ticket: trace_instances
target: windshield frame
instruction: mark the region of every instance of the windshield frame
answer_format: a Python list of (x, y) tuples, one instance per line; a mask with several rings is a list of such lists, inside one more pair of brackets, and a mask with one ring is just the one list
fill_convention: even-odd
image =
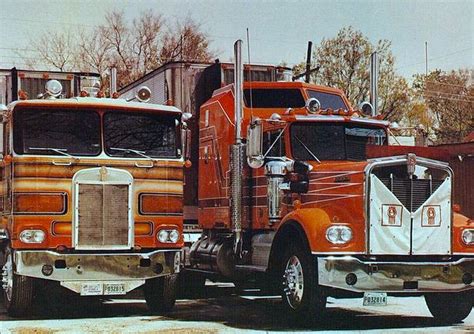
[[(58, 106), (57, 108), (53, 108), (38, 106), (22, 106), (14, 109), (12, 114), (11, 131), (11, 148), (14, 155), (23, 156), (59, 157), (67, 158), (76, 157), (80, 157), (87, 158), (100, 156), (102, 153), (102, 136), (101, 132), (102, 122), (100, 113), (94, 108), (87, 107), (79, 109), (66, 106)], [(20, 134), (18, 133), (22, 127), (26, 126), (18, 124), (20, 116), (17, 114), (24, 112), (39, 112), (41, 111), (49, 111), (53, 113), (57, 111), (76, 113), (79, 112), (83, 112), (97, 115), (97, 126), (96, 131), (99, 130), (98, 136), (97, 149), (93, 154), (73, 153), (66, 150), (64, 152), (67, 154), (61, 154), (56, 151), (61, 151), (65, 149), (64, 147), (59, 148), (48, 145), (43, 145), (44, 150), (41, 150), (32, 146), (30, 150), (34, 151), (55, 152), (53, 153), (24, 152), (28, 150), (23, 149), (24, 153), (17, 150), (20, 141), (24, 141), (24, 138), (19, 139)]]
[[(102, 147), (103, 151), (108, 157), (121, 159), (126, 158), (139, 158), (147, 160), (174, 159), (180, 159), (182, 154), (181, 149), (181, 138), (179, 128), (179, 115), (173, 115), (149, 112), (138, 112), (127, 110), (103, 110), (101, 120), (102, 118)], [(134, 148), (126, 147), (128, 148), (119, 148), (108, 146), (106, 142), (106, 131), (105, 124), (107, 115), (126, 115), (124, 114), (135, 115), (149, 115), (153, 117), (162, 117), (168, 119), (174, 123), (174, 151), (174, 155), (162, 156), (158, 156), (150, 155), (147, 151), (140, 154), (134, 153), (142, 151)], [(127, 156), (113, 155), (114, 148), (124, 152), (128, 149), (133, 156)]]
[[(114, 108), (109, 106), (105, 107), (95, 107), (84, 106), (83, 109), (76, 106), (56, 106), (53, 108), (33, 105), (31, 106), (17, 106), (12, 111), (12, 117), (10, 121), (10, 142), (9, 146), (13, 156), (24, 157), (39, 157), (47, 159), (50, 158), (58, 159), (59, 158), (72, 160), (71, 158), (76, 160), (95, 158), (113, 160), (127, 160), (134, 161), (138, 160), (169, 161), (183, 161), (182, 146), (182, 139), (180, 134), (180, 121), (181, 113), (162, 111), (158, 111), (130, 108)], [(16, 135), (15, 114), (19, 111), (25, 109), (36, 109), (51, 110), (56, 108), (75, 112), (79, 110), (84, 110), (96, 112), (99, 116), (99, 153), (95, 155), (62, 154), (56, 153), (45, 154), (37, 152), (25, 153), (20, 153), (15, 150)], [(176, 155), (172, 157), (147, 158), (143, 156), (135, 155), (131, 154), (130, 156), (121, 157), (109, 155), (105, 150), (104, 134), (104, 114), (108, 112), (113, 113), (125, 113), (148, 114), (171, 118), (179, 122), (175, 127), (176, 137), (175, 147), (176, 151)]]
[[(347, 135), (345, 131), (346, 127), (351, 126), (352, 128), (356, 128), (379, 129), (383, 131), (385, 135), (385, 141), (381, 146), (388, 146), (388, 141), (389, 135), (387, 131), (386, 127), (376, 124), (370, 124), (355, 122), (350, 122), (330, 120), (323, 121), (297, 121), (292, 123), (289, 128), (286, 135), (288, 144), (287, 146), (289, 158), (290, 157), (295, 160), (303, 160), (301, 159), (297, 159), (294, 154), (294, 141), (292, 140), (293, 136), (293, 126), (296, 125), (306, 124), (311, 125), (315, 124), (322, 125), (339, 125), (343, 127), (344, 131), (344, 140), (343, 144), (344, 150), (344, 159), (331, 159), (321, 158), (318, 154), (318, 152), (313, 152), (318, 159), (322, 161), (363, 161), (367, 160), (367, 156), (363, 159), (348, 158), (347, 149)], [(311, 161), (318, 162), (313, 159), (307, 159), (303, 161)]]

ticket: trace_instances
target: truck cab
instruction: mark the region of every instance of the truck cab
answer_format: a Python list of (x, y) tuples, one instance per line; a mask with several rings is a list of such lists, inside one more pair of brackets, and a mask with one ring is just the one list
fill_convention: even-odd
[[(453, 172), (447, 163), (426, 158), (418, 148), (406, 147), (403, 154), (390, 155), (390, 124), (352, 108), (342, 92), (336, 89), (297, 82), (247, 82), (242, 84), (243, 92), (238, 95), (239, 83), (230, 85), (215, 91), (211, 99), (201, 106), (199, 120), (199, 225), (204, 232), (191, 250), (191, 268), (204, 272), (214, 273), (239, 283), (258, 273), (281, 294), (286, 309), (298, 319), (319, 316), (324, 311), (327, 296), (362, 296), (366, 305), (385, 304), (388, 295), (424, 295), (427, 305), (433, 316), (443, 321), (456, 322), (465, 318), (471, 311), (474, 267), (473, 229), (468, 218), (452, 211), (451, 199)], [(243, 103), (240, 111), (237, 101), (241, 95)], [(373, 153), (384, 151), (383, 157)]]
[(180, 267), (179, 253), (183, 243), (182, 237), (183, 149), (181, 138), (183, 124), (181, 111), (177, 108), (116, 99), (83, 96), (65, 99), (55, 98), (62, 90), (60, 82), (48, 82), (44, 99), (25, 100), (13, 102), (3, 110), (3, 153), (1, 163), (0, 209), (2, 213), (0, 224), (0, 240), (3, 293), (8, 314), (19, 316), (29, 314), (38, 291), (65, 288), (83, 296), (95, 296), (99, 298), (125, 294), (139, 287), (143, 287), (148, 306), (153, 311), (167, 311), (175, 304), (174, 283)]

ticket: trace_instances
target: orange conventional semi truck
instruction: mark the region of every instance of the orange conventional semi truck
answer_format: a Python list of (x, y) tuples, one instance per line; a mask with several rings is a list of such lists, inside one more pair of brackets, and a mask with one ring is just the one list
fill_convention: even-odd
[[(453, 174), (448, 164), (421, 156), (418, 148), (407, 147), (403, 154), (391, 155), (387, 140), (390, 134), (388, 122), (365, 116), (352, 108), (342, 92), (336, 89), (296, 82), (242, 82), (242, 67), (239, 50), (241, 42), (236, 42), (236, 83), (216, 90), (211, 99), (201, 106), (198, 119), (200, 132), (191, 134), (199, 137), (198, 176), (198, 222), (203, 234), (192, 246), (187, 271), (231, 280), (239, 284), (257, 277), (281, 294), (287, 310), (299, 319), (318, 318), (324, 310), (327, 296), (361, 296), (365, 305), (385, 305), (389, 295), (423, 295), (433, 316), (442, 321), (457, 322), (465, 318), (471, 311), (474, 267), (474, 230), (469, 219), (453, 211), (451, 198)], [(370, 152), (382, 150), (384, 157), (378, 157)]]
[[(154, 311), (167, 311), (174, 305), (175, 274), (179, 272), (179, 253), (183, 243), (182, 234), (183, 151), (182, 146), (183, 120), (181, 111), (174, 107), (104, 98), (86, 97), (86, 92), (81, 93), (84, 97), (57, 99), (63, 89), (58, 81), (49, 81), (43, 99), (17, 101), (2, 109), (3, 130), (0, 200), (2, 215), (0, 223), (0, 241), (3, 294), (7, 311), (12, 315), (27, 315), (34, 303), (37, 292), (64, 287), (81, 295), (106, 297), (124, 294), (143, 285), (147, 305)], [(143, 89), (137, 95), (137, 99), (146, 99), (149, 90)]]

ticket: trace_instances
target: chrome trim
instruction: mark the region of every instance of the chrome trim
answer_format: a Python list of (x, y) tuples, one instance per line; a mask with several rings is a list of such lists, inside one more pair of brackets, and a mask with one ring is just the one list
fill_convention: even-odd
[[(72, 200), (74, 211), (73, 210), (72, 229), (73, 247), (77, 249), (85, 249), (89, 250), (104, 249), (112, 249), (116, 250), (123, 249), (131, 249), (134, 245), (134, 226), (133, 211), (135, 198), (133, 195), (133, 190), (134, 180), (132, 174), (126, 170), (122, 169), (106, 167), (102, 167), (82, 169), (75, 174), (72, 179), (73, 187)], [(102, 184), (115, 185), (128, 185), (128, 240), (127, 245), (120, 245), (118, 246), (108, 245), (101, 247), (97, 245), (88, 247), (79, 245), (79, 204), (79, 188), (81, 184), (98, 185)]]
[[(16, 269), (15, 273), (19, 275), (44, 279), (63, 282), (74, 281), (113, 281), (142, 280), (166, 275), (175, 273), (179, 271), (175, 265), (175, 260), (176, 254), (179, 254), (179, 250), (158, 250), (147, 253), (119, 253), (121, 254), (107, 253), (77, 254), (63, 254), (48, 250), (40, 251), (37, 250), (33, 251), (16, 251), (14, 254)], [(53, 273), (49, 276), (45, 276), (42, 272), (42, 268), (44, 264), (53, 266)], [(56, 268), (54, 263), (58, 260), (65, 261), (66, 268)], [(150, 259), (150, 267), (140, 266), (140, 259)], [(163, 268), (160, 273), (156, 273), (155, 270), (160, 264)]]
[[(296, 115), (295, 117), (297, 121), (313, 121), (311, 120), (318, 121), (345, 121), (345, 120), (347, 116), (331, 115), (310, 115), (304, 116), (300, 115)], [(367, 124), (380, 125), (388, 126), (391, 123), (388, 121), (379, 120), (357, 117), (351, 117), (350, 120), (351, 122)]]
[[(374, 291), (393, 292), (404, 292), (408, 293), (419, 292), (455, 292), (474, 289), (474, 284), (465, 285), (462, 281), (462, 274), (467, 273), (474, 274), (474, 257), (470, 258), (463, 258), (457, 261), (449, 262), (389, 262), (363, 261), (351, 256), (346, 256), (338, 257), (330, 256), (328, 257), (319, 257), (316, 259), (318, 266), (319, 284), (324, 286), (358, 292)], [(351, 286), (346, 283), (346, 276), (350, 273), (354, 273), (357, 277), (357, 283)], [(412, 282), (417, 281), (417, 289), (404, 289), (404, 282), (408, 281)]]
[[(365, 241), (366, 253), (368, 254), (370, 250), (370, 240), (369, 236), (370, 232), (370, 210), (369, 206), (370, 200), (370, 180), (369, 176), (371, 175), (373, 169), (377, 167), (391, 166), (403, 164), (407, 163), (408, 159), (408, 155), (399, 155), (397, 156), (385, 157), (370, 159), (366, 160), (369, 161), (364, 170), (365, 195), (364, 198), (364, 214), (366, 222)], [(444, 170), (448, 173), (451, 180), (453, 176), (453, 170), (450, 168), (448, 163), (431, 159), (416, 156), (416, 165), (432, 168), (436, 168)]]

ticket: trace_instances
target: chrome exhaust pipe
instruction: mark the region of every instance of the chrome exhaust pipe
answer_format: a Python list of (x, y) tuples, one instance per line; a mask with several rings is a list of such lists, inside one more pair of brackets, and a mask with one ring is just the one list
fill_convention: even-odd
[(378, 111), (377, 105), (378, 103), (378, 63), (377, 52), (373, 52), (371, 55), (370, 60), (370, 103), (371, 103), (373, 107), (371, 116), (376, 116)]
[(234, 92), (235, 100), (234, 104), (235, 118), (235, 142), (231, 149), (231, 196), (230, 200), (231, 208), (231, 220), (234, 237), (234, 253), (237, 257), (241, 257), (242, 247), (242, 198), (243, 194), (242, 187), (243, 182), (242, 178), (243, 170), (244, 146), (242, 143), (241, 131), (243, 110), (243, 66), (241, 53), (242, 47), (242, 40), (237, 40), (234, 45), (234, 54), (235, 58), (234, 73)]
[(110, 70), (110, 85), (109, 90), (110, 88), (109, 94), (111, 98), (115, 92), (116, 94), (117, 90), (117, 68), (115, 67), (111, 67)]

